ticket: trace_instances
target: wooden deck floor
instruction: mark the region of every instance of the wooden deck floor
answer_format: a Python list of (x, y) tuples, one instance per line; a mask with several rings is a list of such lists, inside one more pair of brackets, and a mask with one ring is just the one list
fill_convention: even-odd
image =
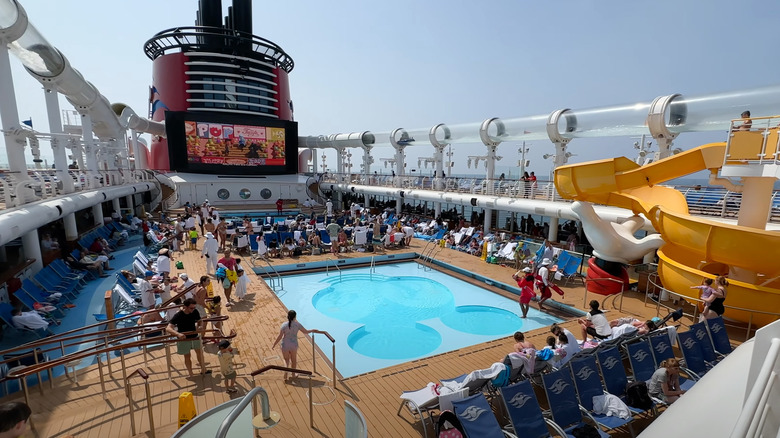
[[(284, 383), (281, 372), (273, 371), (258, 377), (256, 384), (264, 387), (270, 396), (271, 409), (280, 413), (282, 418), (278, 425), (261, 435), (272, 437), (340, 437), (344, 435), (344, 399), (351, 400), (361, 409), (369, 424), (369, 437), (421, 437), (420, 425), (405, 411), (397, 417), (401, 391), (421, 388), (429, 382), (488, 367), (503, 358), (512, 348), (513, 341), (508, 337), (502, 339), (399, 365), (339, 381), (334, 389), (329, 377), (331, 372), (322, 356), (317, 358), (317, 371), (322, 374), (313, 379), (314, 427), (310, 428), (306, 378)], [(158, 437), (169, 436), (177, 428), (178, 395), (186, 391), (193, 393), (197, 408), (201, 412), (242, 394), (253, 385), (248, 373), (269, 364), (283, 365), (280, 351), (270, 349), (279, 327), (286, 319), (286, 309), (261, 279), (253, 279), (247, 300), (230, 308), (225, 326), (238, 332), (234, 345), (240, 351), (237, 362), (239, 393), (233, 396), (225, 392), (213, 344), (206, 347), (206, 361), (213, 374), (202, 377), (188, 378), (181, 357), (173, 356), (173, 378), (169, 381), (163, 349), (152, 351), (147, 368), (140, 354), (128, 356), (129, 372), (143, 366), (148, 371), (153, 400), (155, 429)], [(96, 367), (81, 371), (78, 385), (65, 378), (58, 379), (52, 391), (45, 383), (43, 397), (36, 387), (31, 388), (33, 419), (36, 429), (30, 436), (51, 437), (132, 437), (128, 401), (125, 395), (119, 361), (114, 360), (113, 374), (108, 381), (105, 394), (101, 390)], [(512, 268), (484, 263), (473, 256), (445, 249), (438, 259), (512, 285)], [(132, 388), (136, 409), (137, 436), (148, 436), (149, 426), (143, 387), (140, 379), (136, 379)], [(175, 257), (183, 262), (185, 269), (176, 272), (186, 272), (195, 280), (206, 271), (199, 252), (186, 252)], [(655, 316), (655, 306), (644, 306), (639, 294), (627, 294), (624, 304), (624, 312), (646, 317)], [(583, 287), (566, 288), (565, 298), (553, 298), (574, 307), (583, 308)], [(309, 341), (300, 339), (299, 368), (311, 369), (312, 349)], [(542, 345), (549, 331), (541, 329), (530, 333), (530, 339), (537, 345)], [(570, 317), (563, 325), (578, 334), (577, 322)], [(410, 248), (398, 251), (420, 251), (424, 242), (415, 240)], [(20, 399), (20, 393), (1, 400)], [(284, 264), (290, 260), (276, 260), (274, 264)]]

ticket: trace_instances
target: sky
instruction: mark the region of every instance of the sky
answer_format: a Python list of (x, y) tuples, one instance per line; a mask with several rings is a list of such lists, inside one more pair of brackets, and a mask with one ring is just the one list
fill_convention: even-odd
[[(296, 62), (289, 82), (300, 135), (323, 135), (361, 131), (426, 128), (439, 124), (478, 123), (493, 117), (505, 119), (550, 113), (561, 108), (582, 109), (652, 101), (655, 97), (676, 93), (693, 96), (779, 84), (780, 57), (776, 56), (776, 14), (769, 13), (776, 5), (768, 0), (729, 2), (721, 0), (655, 0), (651, 1), (589, 0), (534, 1), (396, 0), (388, 2), (302, 0), (278, 2), (253, 2), (254, 34), (279, 44)], [(161, 30), (194, 24), (197, 0), (80, 0), (76, 3), (51, 0), (21, 0), (33, 25), (111, 102), (125, 102), (141, 115), (147, 114), (152, 62), (143, 53), (143, 43)], [(48, 132), (42, 87), (11, 57), (20, 119), (32, 118), (38, 131)], [(570, 143), (571, 163), (624, 155), (635, 158), (634, 138), (614, 137), (598, 139), (576, 139)], [(530, 168), (542, 178), (550, 172), (552, 162), (541, 157), (554, 151), (549, 140), (529, 143)], [(452, 144), (454, 174), (484, 172), (466, 167), (467, 156), (487, 153), (482, 144)], [(496, 174), (517, 175), (518, 142), (500, 144)], [(673, 146), (686, 149), (712, 141), (725, 141), (725, 132), (683, 133)], [(433, 147), (407, 147), (407, 165), (417, 169), (417, 158), (433, 156)], [(390, 146), (374, 148), (374, 170), (389, 173), (378, 158), (393, 156)], [(353, 150), (353, 171), (357, 171), (363, 151)], [(335, 151), (325, 151), (330, 169), (335, 167)], [(61, 97), (62, 109), (73, 108)], [(417, 170), (430, 175), (432, 168)], [(231, 0), (222, 0), (225, 10)]]

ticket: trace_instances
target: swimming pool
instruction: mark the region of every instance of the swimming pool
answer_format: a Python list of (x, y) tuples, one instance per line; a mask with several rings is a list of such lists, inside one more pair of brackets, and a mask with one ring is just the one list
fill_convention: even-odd
[[(314, 328), (327, 331), (336, 339), (337, 368), (345, 378), (406, 362), (509, 336), (518, 330), (526, 331), (550, 325), (561, 320), (531, 308), (527, 319), (522, 319), (518, 303), (442, 272), (421, 270), (416, 262), (376, 266), (373, 274), (369, 268), (360, 268), (311, 274), (285, 276), (285, 288), (278, 295), (287, 308), (296, 310), (300, 322), (308, 329)], [(323, 336), (316, 336), (318, 346), (331, 359), (331, 343)]]

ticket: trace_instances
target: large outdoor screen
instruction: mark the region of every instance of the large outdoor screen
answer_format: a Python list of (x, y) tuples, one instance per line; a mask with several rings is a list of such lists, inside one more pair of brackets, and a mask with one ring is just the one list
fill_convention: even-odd
[(297, 124), (293, 122), (281, 121), (252, 117), (239, 117), (221, 114), (197, 114), (182, 112), (167, 112), (166, 117), (166, 128), (168, 135), (168, 146), (171, 169), (184, 172), (249, 175), (297, 173)]

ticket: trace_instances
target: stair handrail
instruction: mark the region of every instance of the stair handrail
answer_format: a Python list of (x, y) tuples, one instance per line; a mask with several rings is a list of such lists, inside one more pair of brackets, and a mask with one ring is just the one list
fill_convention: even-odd
[[(312, 385), (312, 372), (310, 371), (274, 365), (269, 365), (249, 373), (253, 380), (253, 385), (256, 376), (264, 373), (270, 370), (277, 370), (304, 375), (308, 377), (308, 393), (310, 416), (310, 427), (313, 428), (313, 408)], [(267, 420), (270, 416), (270, 407), (264, 405), (263, 410), (263, 419)], [(253, 415), (257, 414), (255, 411)]]
[(151, 396), (148, 379), (149, 377), (143, 368), (138, 368), (130, 374), (124, 379), (126, 394), (128, 401), (132, 435), (136, 436), (136, 428), (134, 414), (134, 410), (130, 380), (133, 377), (137, 375), (143, 379), (144, 383), (147, 402), (147, 408), (149, 417), (150, 433), (151, 438), (155, 438), (155, 430)]
[(331, 361), (333, 387), (335, 390), (337, 381), (336, 378), (336, 341), (327, 331), (317, 330), (311, 330), (312, 355), (313, 371), (316, 374), (316, 344), (314, 334), (321, 334), (327, 337), (332, 343), (332, 363)]
[[(134, 314), (124, 316), (105, 321), (100, 322), (81, 327), (30, 342), (8, 349), (0, 351), (0, 356), (17, 351), (24, 350), (50, 344), (54, 341), (77, 339), (80, 337), (87, 337), (95, 334), (95, 332), (85, 333), (81, 335), (67, 336), (77, 332), (93, 328), (97, 328), (112, 322), (114, 323), (137, 317), (146, 314), (154, 312), (159, 312), (167, 310), (173, 306), (161, 306), (160, 308), (144, 311), (134, 312)], [(119, 331), (136, 328), (138, 327), (126, 327), (121, 329), (111, 329)], [(99, 330), (98, 333), (101, 333), (101, 337), (111, 330)], [(182, 295), (188, 291), (193, 287), (198, 285), (194, 285), (179, 293)], [(174, 307), (180, 307), (178, 304)]]
[(253, 416), (256, 416), (256, 407), (255, 400), (258, 394), (261, 396), (261, 409), (264, 421), (270, 419), (270, 404), (268, 395), (264, 388), (260, 387), (254, 387), (249, 391), (229, 413), (220, 425), (216, 433), (215, 438), (226, 438), (230, 428), (249, 403), (252, 403), (253, 407)]
[[(56, 359), (12, 370), (5, 378), (10, 379), (20, 379), (26, 404), (30, 404), (27, 376), (39, 373), (73, 361), (91, 357), (99, 357), (105, 353), (109, 358), (111, 352), (119, 350), (122, 366), (123, 378), (127, 378), (124, 351), (125, 349), (165, 343), (167, 349), (168, 344), (190, 341), (192, 339), (180, 339), (171, 335), (165, 334), (159, 336), (151, 337), (125, 344), (95, 346), (66, 355)], [(215, 336), (201, 336), (200, 340), (210, 340), (233, 339), (237, 334), (233, 330), (229, 335), (225, 335), (218, 329), (209, 329), (205, 331), (214, 332)], [(102, 361), (98, 360), (101, 383), (101, 387), (105, 386), (104, 376), (102, 370)], [(223, 321), (228, 318), (224, 316), (219, 319), (206, 319), (202, 321), (216, 320)], [(202, 334), (198, 331), (193, 332), (184, 332), (181, 334)], [(38, 385), (42, 395), (43, 393), (42, 385)]]
[(326, 276), (330, 275), (329, 274), (329, 267), (331, 260), (339, 273), (339, 281), (342, 281), (342, 271), (340, 267), (338, 265), (337, 261), (331, 258), (326, 258)]
[(284, 291), (283, 278), (279, 272), (275, 268), (271, 263), (269, 259), (263, 256), (263, 259), (271, 270), (271, 273), (267, 270), (265, 271), (271, 279), (271, 286), (272, 290), (276, 291), (275, 280), (279, 280), (279, 287)]

